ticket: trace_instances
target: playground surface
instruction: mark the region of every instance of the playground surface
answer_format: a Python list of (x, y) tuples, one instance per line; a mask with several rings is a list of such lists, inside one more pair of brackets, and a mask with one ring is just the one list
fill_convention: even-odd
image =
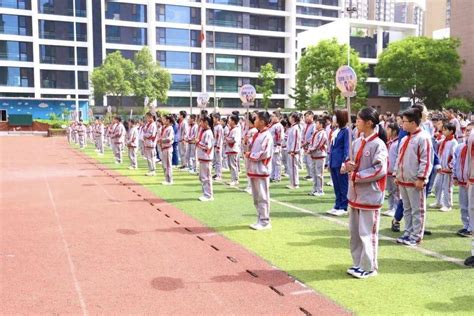
[[(233, 241), (167, 202), (137, 182), (120, 174), (71, 147), (62, 138), (24, 137), (0, 137), (0, 271), (0, 314), (7, 314), (218, 314), (329, 315), (350, 314), (348, 310), (310, 287), (300, 283), (256, 254)], [(182, 188), (177, 188), (174, 192), (179, 199)], [(255, 241), (266, 236), (254, 234)], [(238, 226), (227, 226), (230, 230), (243, 228)]]

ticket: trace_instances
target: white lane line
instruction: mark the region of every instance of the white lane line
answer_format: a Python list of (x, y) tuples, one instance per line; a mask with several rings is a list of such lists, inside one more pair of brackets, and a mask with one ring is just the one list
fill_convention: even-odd
[[(337, 218), (325, 216), (303, 208), (284, 202), (279, 201), (272, 198), (271, 197), (270, 201), (279, 205), (284, 206), (302, 213), (308, 214), (313, 216), (336, 224), (341, 226), (348, 227), (348, 223), (345, 222)], [(418, 252), (424, 255), (455, 264), (464, 268), (466, 268), (462, 259), (447, 256), (439, 253), (419, 246), (411, 247), (401, 246)], [(385, 235), (379, 234), (379, 239), (394, 242), (395, 244), (396, 239)], [(228, 187), (233, 188), (241, 192), (245, 192), (245, 190), (235, 187), (225, 186)]]
[(76, 275), (76, 268), (73, 262), (72, 257), (69, 250), (69, 246), (65, 238), (64, 231), (61, 223), (59, 217), (57, 209), (48, 180), (46, 175), (43, 175), (46, 185), (48, 192), (49, 198), (53, 207), (54, 213), (62, 240), (64, 247), (68, 260), (70, 270), (73, 281), (74, 286), (79, 300), (83, 315), (86, 316), (88, 315), (88, 313), (84, 298), (82, 292), (81, 288)]
[(308, 289), (304, 290), (302, 290), (291, 292), (290, 295), (296, 295), (294, 296), (298, 295), (311, 294), (316, 293), (312, 290)]

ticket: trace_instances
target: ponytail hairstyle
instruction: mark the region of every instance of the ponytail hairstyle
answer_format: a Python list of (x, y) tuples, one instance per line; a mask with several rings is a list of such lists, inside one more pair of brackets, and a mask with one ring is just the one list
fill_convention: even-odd
[(213, 124), (213, 118), (210, 116), (206, 115), (201, 117), (201, 121), (206, 122), (207, 122), (207, 123), (211, 130), (213, 130), (214, 125)]
[(173, 115), (169, 114), (164, 117), (164, 118), (169, 121), (171, 125), (174, 125), (175, 123), (175, 119)]
[(299, 124), (301, 119), (301, 117), (300, 113), (296, 112), (292, 112), (289, 117), (293, 119), (295, 124)]
[(249, 122), (253, 125), (254, 125), (255, 121), (255, 115), (252, 113), (247, 113), (249, 114), (245, 116), (248, 116), (246, 117)]
[(271, 115), (266, 111), (260, 111), (257, 113), (257, 117), (262, 121), (266, 123), (265, 124), (267, 127), (271, 122)]
[(379, 115), (376, 109), (371, 107), (365, 107), (359, 111), (358, 116), (361, 119), (366, 122), (369, 121), (373, 122), (372, 123), (372, 128), (374, 128), (380, 123), (379, 116)]

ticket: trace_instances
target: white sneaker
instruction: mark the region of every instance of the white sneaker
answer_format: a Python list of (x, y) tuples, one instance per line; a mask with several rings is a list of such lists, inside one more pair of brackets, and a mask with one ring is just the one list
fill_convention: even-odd
[(202, 196), (198, 198), (200, 200), (198, 201), (205, 202), (214, 201), (214, 199), (215, 198), (211, 197)]
[(133, 166), (129, 166), (130, 167), (127, 169), (132, 170), (138, 169), (137, 168)]
[(370, 271), (358, 270), (358, 271), (353, 273), (352, 275), (356, 278), (361, 279), (368, 279), (366, 278), (377, 276), (378, 272), (376, 270), (372, 271)]
[(444, 212), (448, 212), (452, 211), (452, 208), (443, 206), (443, 207), (440, 208), (439, 211)]
[(232, 187), (238, 186), (239, 184), (239, 182), (237, 181), (230, 181), (232, 182), (228, 182), (228, 185)]
[(164, 181), (163, 180), (162, 185), (169, 186), (170, 186), (174, 183), (171, 182)]
[(335, 210), (333, 213), (333, 215), (339, 217), (344, 216), (348, 214), (348, 212), (344, 210)]
[(147, 176), (155, 176), (156, 174), (156, 172), (154, 171), (152, 171), (145, 174)]
[(252, 189), (250, 188), (246, 188), (245, 191), (246, 192), (249, 194), (252, 194)]
[(382, 214), (383, 216), (392, 217), (395, 215), (395, 210), (391, 209), (393, 210), (387, 210), (386, 212), (382, 212)]
[(334, 215), (334, 212), (337, 210), (333, 208), (333, 209), (326, 211), (326, 213), (330, 215)]
[(327, 186), (331, 186), (332, 188), (333, 184), (332, 182), (327, 182), (326, 184)]
[(220, 177), (216, 177), (216, 178), (212, 180), (216, 181), (222, 181), (222, 178)]
[(271, 223), (265, 224), (267, 225), (263, 225), (260, 223), (256, 223), (254, 224), (253, 224), (249, 226), (251, 229), (258, 230), (258, 231), (270, 229), (272, 228)]
[(434, 203), (429, 204), (429, 207), (432, 208), (439, 208), (443, 207), (439, 204), (437, 204), (436, 202)]
[(297, 186), (288, 185), (285, 187), (291, 190), (298, 189), (299, 189), (299, 186)]

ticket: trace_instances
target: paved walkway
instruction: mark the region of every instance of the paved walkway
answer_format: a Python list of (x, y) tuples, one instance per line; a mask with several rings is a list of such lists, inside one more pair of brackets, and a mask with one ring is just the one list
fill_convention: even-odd
[(26, 137), (0, 137), (0, 313), (107, 314), (271, 314), (287, 315), (348, 314), (345, 310), (326, 298), (299, 284), (260, 258), (204, 226), (172, 206), (164, 202), (139, 185), (104, 168), (82, 154), (72, 149), (60, 138)]

